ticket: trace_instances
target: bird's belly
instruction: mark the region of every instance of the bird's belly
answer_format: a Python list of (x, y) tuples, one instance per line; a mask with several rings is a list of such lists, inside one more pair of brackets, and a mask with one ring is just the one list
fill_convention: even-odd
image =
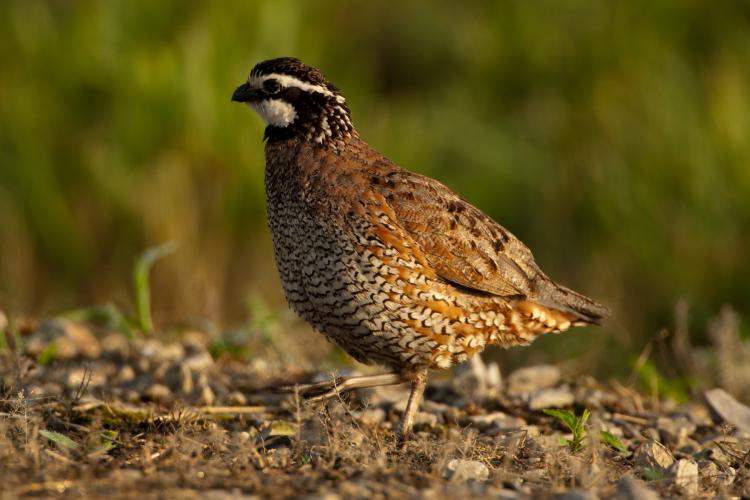
[(482, 350), (486, 344), (495, 342), (505, 344), (510, 342), (492, 340), (502, 329), (504, 304), (490, 303), (482, 305), (478, 299), (463, 295), (450, 285), (427, 275), (417, 262), (393, 249), (381, 248), (379, 256), (361, 249), (372, 242), (363, 237), (361, 232), (348, 230), (346, 226), (298, 207), (277, 207), (269, 216), (278, 268), (288, 302), (295, 312), (360, 362), (384, 364), (399, 369), (425, 367), (444, 367), (466, 360), (469, 356)]

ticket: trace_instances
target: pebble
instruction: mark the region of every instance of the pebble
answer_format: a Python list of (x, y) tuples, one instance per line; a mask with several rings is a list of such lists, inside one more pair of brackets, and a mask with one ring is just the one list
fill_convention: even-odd
[(557, 500), (598, 500), (599, 496), (593, 492), (580, 489), (572, 489), (558, 494), (553, 497)]
[(123, 334), (117, 333), (107, 334), (102, 340), (101, 345), (103, 354), (108, 357), (123, 360), (127, 359), (130, 355), (131, 351), (131, 342)]
[(637, 480), (630, 476), (625, 476), (618, 481), (615, 497), (618, 500), (659, 500), (660, 496), (641, 481)]
[(215, 393), (209, 385), (206, 385), (201, 388), (199, 393), (198, 404), (205, 406), (212, 406), (216, 399)]
[(360, 419), (363, 423), (371, 425), (379, 424), (385, 420), (386, 413), (382, 408), (378, 407), (371, 407), (362, 411), (360, 415)]
[(54, 341), (56, 345), (55, 359), (71, 359), (79, 356), (89, 358), (98, 358), (101, 353), (101, 347), (98, 339), (91, 333), (89, 329), (81, 324), (62, 319), (45, 320), (36, 332), (26, 340), (26, 351), (33, 356), (38, 356)]
[(413, 424), (416, 426), (424, 426), (433, 427), (438, 424), (438, 419), (437, 415), (421, 411), (418, 411), (414, 416)]
[(700, 460), (698, 463), (698, 469), (701, 477), (707, 484), (712, 485), (730, 486), (733, 483), (737, 473), (735, 469), (727, 466), (725, 470), (721, 470), (717, 464), (710, 460)]
[(674, 476), (675, 485), (686, 495), (695, 495), (698, 493), (699, 485), (698, 465), (694, 461), (686, 459), (680, 459), (674, 463), (670, 469), (670, 471)]
[(574, 395), (568, 387), (563, 386), (558, 388), (539, 389), (527, 394), (524, 398), (527, 406), (531, 410), (540, 410), (548, 408), (557, 408), (571, 406), (574, 402)]
[(502, 412), (487, 413), (489, 414), (471, 416), (466, 418), (467, 423), (482, 431), (487, 431), (491, 430), (504, 431), (517, 430), (526, 426), (526, 421), (521, 418), (508, 415)]
[(715, 413), (726, 422), (745, 432), (750, 432), (750, 408), (735, 399), (721, 388), (716, 388), (705, 392), (704, 396), (708, 404)]
[(508, 377), (508, 393), (512, 395), (519, 395), (540, 389), (543, 389), (555, 386), (561, 379), (561, 372), (559, 368), (551, 365), (537, 365), (516, 370)]
[(155, 339), (147, 339), (142, 341), (141, 346), (141, 354), (146, 358), (152, 358), (156, 363), (167, 362), (173, 362), (178, 361), (182, 362), (185, 355), (185, 348), (181, 343), (173, 342), (165, 344)]
[(91, 370), (81, 367), (74, 367), (67, 373), (66, 384), (69, 389), (76, 390), (83, 388), (87, 390), (95, 387), (99, 387), (105, 384), (108, 380), (106, 374), (100, 370)]
[(206, 369), (213, 365), (214, 361), (212, 357), (208, 352), (204, 351), (192, 355), (186, 358), (182, 363), (185, 366), (193, 370), (197, 371)]
[(157, 402), (163, 403), (171, 399), (172, 394), (170, 390), (166, 385), (155, 383), (148, 387), (144, 392), (144, 397), (149, 400)]
[(669, 417), (659, 417), (657, 420), (657, 427), (665, 439), (665, 441), (669, 440), (677, 448), (681, 448), (686, 441), (688, 437), (696, 430), (697, 426), (684, 415), (678, 415)]
[(235, 406), (245, 406), (247, 403), (247, 398), (242, 392), (238, 391), (232, 391), (226, 395), (226, 400), (228, 405)]
[(667, 448), (660, 443), (655, 441), (649, 441), (641, 444), (636, 450), (634, 456), (635, 464), (642, 468), (654, 468), (660, 470), (664, 470), (670, 467), (674, 462), (674, 458)]
[(192, 392), (194, 388), (192, 372), (190, 368), (182, 363), (173, 362), (166, 370), (163, 376), (163, 381), (170, 389), (176, 393), (188, 394)]
[(454, 389), (461, 395), (473, 397), (484, 398), (497, 393), (502, 384), (502, 377), (497, 363), (492, 362), (486, 365), (480, 356), (473, 356), (468, 363), (461, 364), (454, 369), (451, 384)]
[(453, 459), (447, 463), (442, 472), (443, 477), (455, 483), (464, 483), (470, 481), (475, 481), (482, 482), (487, 480), (489, 476), (489, 470), (485, 464), (481, 462), (473, 460)]
[(118, 372), (114, 375), (113, 383), (119, 384), (131, 381), (135, 378), (135, 372), (132, 367), (133, 366), (127, 365), (123, 365)]

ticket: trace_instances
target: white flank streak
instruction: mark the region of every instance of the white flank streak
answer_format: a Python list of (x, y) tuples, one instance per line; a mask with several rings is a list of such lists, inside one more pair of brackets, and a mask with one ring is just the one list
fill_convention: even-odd
[(262, 101), (248, 103), (262, 118), (267, 124), (278, 127), (285, 127), (292, 123), (297, 117), (296, 111), (291, 104), (279, 99), (267, 99)]
[[(298, 79), (292, 76), (273, 73), (257, 77), (249, 77), (248, 82), (252, 88), (261, 88), (264, 81), (270, 79), (276, 79), (283, 87), (295, 87), (305, 91), (320, 93), (333, 98), (334, 93), (324, 86), (311, 84)], [(336, 98), (337, 102), (341, 103), (345, 102), (345, 99), (339, 95)]]

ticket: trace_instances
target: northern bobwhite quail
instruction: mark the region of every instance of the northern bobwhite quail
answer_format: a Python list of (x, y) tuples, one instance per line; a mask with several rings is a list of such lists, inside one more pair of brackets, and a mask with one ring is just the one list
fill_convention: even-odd
[(537, 266), (529, 249), (503, 227), (436, 180), (404, 170), (363, 141), (354, 128), (345, 99), (320, 71), (294, 58), (278, 58), (257, 63), (246, 82), (236, 89), (231, 100), (249, 104), (265, 121), (265, 180), (268, 217), (277, 265), (288, 302), (299, 315), (361, 363), (379, 363), (393, 369), (395, 373), (350, 381), (344, 389), (409, 381), (412, 389), (399, 431), (400, 441), (406, 440), (425, 387), (429, 368), (444, 368), (463, 362), (492, 344), (505, 347), (528, 344), (540, 335), (600, 321), (609, 311), (603, 305), (551, 281)]

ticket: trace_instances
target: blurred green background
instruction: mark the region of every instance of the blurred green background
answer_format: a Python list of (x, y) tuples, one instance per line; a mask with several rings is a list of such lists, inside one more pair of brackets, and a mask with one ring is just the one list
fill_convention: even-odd
[[(705, 324), (726, 303), (746, 318), (750, 304), (750, 2), (661, 1), (424, 2), (268, 1), (4, 1), (0, 10), (0, 308), (15, 314), (45, 315), (87, 305), (111, 302), (132, 311), (131, 271), (136, 258), (145, 248), (175, 240), (179, 249), (154, 267), (152, 297), (157, 327), (196, 317), (227, 327), (248, 320), (248, 302), (276, 311), (285, 310), (264, 217), (262, 121), (246, 108), (230, 103), (230, 95), (258, 60), (290, 54), (322, 69), (347, 95), (357, 128), (365, 139), (403, 167), (440, 179), (526, 241), (549, 276), (610, 304), (616, 315), (607, 327), (542, 340), (530, 350), (515, 349), (499, 355), (508, 364), (532, 359), (584, 360), (588, 370), (618, 370), (662, 328), (671, 328), (675, 303), (689, 304), (689, 331), (695, 344), (705, 341)], [(283, 332), (305, 330), (288, 314), (280, 314)]]

